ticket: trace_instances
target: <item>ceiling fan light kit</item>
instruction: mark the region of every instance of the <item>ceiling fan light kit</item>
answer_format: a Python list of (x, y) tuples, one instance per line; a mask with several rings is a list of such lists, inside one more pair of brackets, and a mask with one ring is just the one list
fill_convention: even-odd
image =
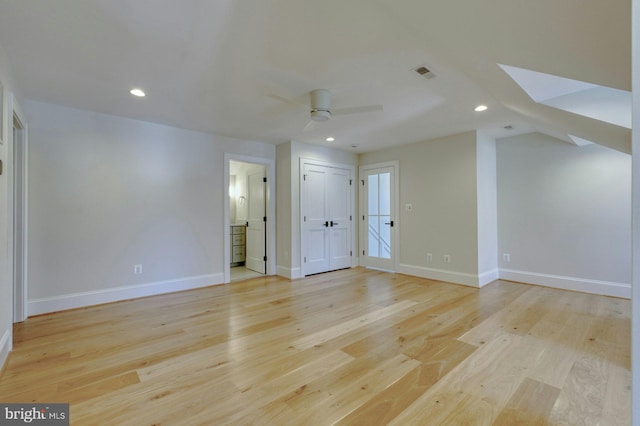
[(317, 110), (311, 110), (310, 116), (311, 120), (318, 122), (324, 122), (328, 121), (331, 116), (331, 113), (327, 110), (319, 110), (315, 109)]

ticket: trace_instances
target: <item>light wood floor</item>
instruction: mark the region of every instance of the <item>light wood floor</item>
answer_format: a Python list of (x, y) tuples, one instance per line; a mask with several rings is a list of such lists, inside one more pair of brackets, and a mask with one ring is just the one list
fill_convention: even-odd
[(15, 326), (15, 348), (0, 379), (0, 402), (70, 402), (72, 424), (119, 425), (206, 425), (231, 424), (316, 425), (333, 424), (458, 425), (577, 424), (630, 425), (630, 302), (625, 300), (497, 281), (480, 290), (405, 276), (355, 268), (293, 281), (273, 277), (35, 317)]

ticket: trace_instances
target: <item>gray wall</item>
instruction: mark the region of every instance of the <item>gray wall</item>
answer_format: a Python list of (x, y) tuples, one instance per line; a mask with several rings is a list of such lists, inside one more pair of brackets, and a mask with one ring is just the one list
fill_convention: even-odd
[[(119, 295), (135, 296), (223, 282), (224, 228), (223, 197), (228, 196), (228, 189), (223, 187), (224, 152), (275, 159), (275, 146), (263, 143), (243, 141), (128, 119), (29, 101), (24, 104), (29, 121), (29, 177), (30, 181), (29, 202), (29, 308), (32, 313), (109, 300)], [(143, 273), (135, 276), (133, 269), (135, 264), (143, 265)]]
[[(475, 131), (452, 136), (378, 151), (360, 155), (360, 165), (366, 165), (399, 160), (400, 206), (399, 221), (400, 239), (400, 272), (474, 285), (472, 281), (478, 277), (478, 224), (477, 205), (478, 183), (477, 160), (477, 136)], [(451, 263), (445, 263), (442, 257), (446, 254), (451, 255)], [(406, 212), (404, 205), (412, 203), (412, 211)], [(432, 253), (433, 261), (427, 261), (427, 253)]]
[[(631, 156), (597, 145), (577, 147), (540, 134), (529, 134), (501, 140), (497, 142), (497, 157), (499, 245), (501, 276), (521, 281), (555, 285), (569, 285), (574, 280), (579, 290), (589, 287), (618, 286), (627, 291), (631, 278), (631, 221), (630, 212)], [(503, 259), (502, 253), (510, 253), (511, 261), (507, 263)]]

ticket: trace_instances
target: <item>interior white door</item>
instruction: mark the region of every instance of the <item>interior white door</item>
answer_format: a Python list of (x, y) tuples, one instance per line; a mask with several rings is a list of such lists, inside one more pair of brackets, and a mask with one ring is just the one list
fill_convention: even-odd
[(363, 225), (363, 232), (361, 232), (362, 249), (362, 265), (387, 270), (395, 270), (395, 260), (394, 234), (396, 230), (395, 213), (395, 166), (361, 169), (361, 196), (363, 201), (361, 205)]
[(265, 170), (248, 175), (248, 216), (246, 234), (246, 253), (245, 266), (249, 269), (264, 274), (266, 273), (266, 234), (265, 183)]
[(302, 196), (302, 205), (303, 219), (302, 226), (304, 274), (308, 275), (327, 271), (330, 269), (329, 220), (327, 201), (327, 187), (328, 181), (327, 176), (328, 168), (310, 164), (305, 164), (303, 169)]
[(352, 171), (337, 167), (308, 163), (304, 163), (303, 168), (302, 197), (303, 269), (304, 275), (312, 274), (350, 267), (352, 256), (351, 240), (352, 220)]
[(329, 170), (328, 179), (327, 195), (329, 199), (328, 206), (329, 213), (330, 253), (330, 263), (329, 270), (333, 270), (351, 267), (351, 258), (352, 254), (351, 245), (351, 174), (349, 170), (333, 168)]

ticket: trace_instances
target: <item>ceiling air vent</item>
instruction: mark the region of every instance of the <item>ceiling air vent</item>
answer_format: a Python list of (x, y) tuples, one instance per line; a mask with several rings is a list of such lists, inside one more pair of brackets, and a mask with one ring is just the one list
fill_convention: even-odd
[(424, 78), (429, 79), (434, 78), (435, 74), (425, 66), (420, 66), (414, 70), (415, 72)]

